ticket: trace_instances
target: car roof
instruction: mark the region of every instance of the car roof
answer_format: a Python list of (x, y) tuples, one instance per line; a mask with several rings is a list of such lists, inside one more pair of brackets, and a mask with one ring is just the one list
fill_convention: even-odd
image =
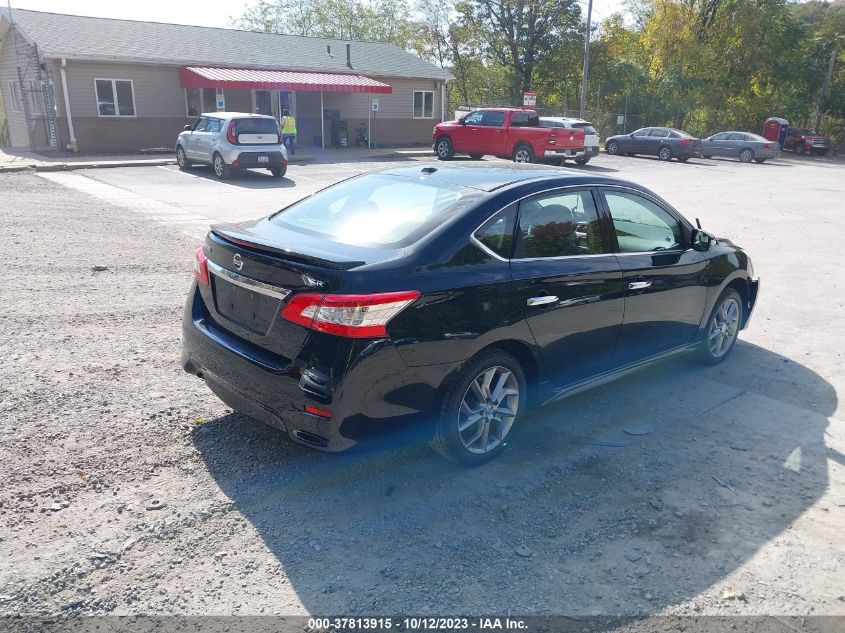
[(218, 118), (259, 118), (276, 120), (273, 116), (261, 114), (240, 112), (218, 111), (213, 112), (202, 112), (199, 116), (213, 117)]
[(547, 180), (554, 181), (554, 186), (613, 184), (642, 189), (640, 185), (619, 179), (599, 176), (579, 170), (572, 170), (514, 163), (502, 163), (496, 166), (473, 163), (445, 165), (428, 165), (409, 167), (390, 168), (376, 173), (419, 179), (424, 176), (427, 180), (453, 186), (472, 188), (486, 192), (492, 192), (511, 185)]

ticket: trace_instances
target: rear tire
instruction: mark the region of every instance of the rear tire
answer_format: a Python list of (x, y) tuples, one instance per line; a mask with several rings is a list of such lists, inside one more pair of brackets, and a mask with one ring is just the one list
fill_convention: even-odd
[(450, 160), (454, 155), (454, 149), (451, 140), (447, 137), (439, 137), (435, 145), (435, 151), (439, 160)]
[(732, 288), (727, 288), (719, 298), (707, 322), (703, 339), (699, 352), (700, 360), (706, 364), (716, 364), (722, 362), (730, 353), (735, 345), (743, 319), (743, 307), (742, 300), (738, 292)]
[(581, 157), (574, 159), (574, 162), (579, 165), (585, 165), (589, 162), (590, 158), (588, 157)]
[(804, 148), (803, 144), (796, 144), (794, 147), (794, 153), (797, 155), (803, 155), (804, 153)]
[(755, 158), (754, 161), (759, 164), (760, 164), (764, 163), (766, 159), (762, 158)]
[(514, 149), (512, 158), (514, 162), (521, 163), (534, 163), (534, 153), (532, 147), (522, 144), (524, 145), (517, 145)]
[(284, 177), (286, 173), (286, 165), (281, 167), (276, 167), (270, 168), (270, 172), (274, 177), (279, 178)]
[(180, 170), (185, 171), (191, 168), (192, 166), (190, 162), (188, 162), (184, 149), (179, 145), (176, 150), (176, 161), (177, 165)]
[(688, 161), (690, 157), (686, 156), (688, 157), (679, 157), (676, 159), (680, 162), (685, 163)]
[(658, 158), (663, 161), (669, 161), (673, 158), (673, 154), (672, 149), (668, 146), (663, 146), (659, 148), (657, 155)]
[(749, 148), (743, 148), (739, 154), (739, 158), (740, 162), (746, 163), (750, 163), (754, 158), (754, 152)]
[(225, 180), (231, 177), (232, 170), (230, 166), (226, 164), (220, 153), (214, 153), (212, 166), (216, 177), (221, 180)]
[(613, 155), (617, 155), (619, 152), (619, 147), (617, 141), (611, 141), (606, 143), (605, 150), (607, 154)]
[(462, 466), (477, 466), (487, 462), (499, 455), (506, 445), (508, 436), (527, 404), (527, 386), (524, 372), (518, 361), (509, 353), (496, 349), (489, 349), (468, 360), (454, 378), (442, 401), (440, 414), (431, 443), (432, 448), (441, 455)]

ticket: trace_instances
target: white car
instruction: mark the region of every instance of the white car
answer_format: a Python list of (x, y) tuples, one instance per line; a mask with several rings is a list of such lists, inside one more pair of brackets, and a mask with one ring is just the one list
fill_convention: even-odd
[(187, 170), (195, 163), (211, 165), (218, 179), (225, 179), (231, 176), (233, 170), (256, 168), (267, 168), (276, 178), (285, 176), (288, 160), (287, 150), (282, 142), (277, 122), (272, 116), (233, 112), (202, 113), (193, 125), (186, 125), (184, 131), (179, 134), (176, 144), (176, 160), (180, 169)]
[(540, 126), (546, 128), (583, 129), (585, 133), (585, 145), (583, 151), (574, 153), (573, 155), (563, 155), (559, 157), (562, 164), (568, 158), (574, 159), (577, 164), (582, 165), (586, 164), (592, 157), (597, 156), (599, 152), (600, 142), (599, 134), (593, 125), (589, 122), (578, 118), (560, 117), (540, 117)]

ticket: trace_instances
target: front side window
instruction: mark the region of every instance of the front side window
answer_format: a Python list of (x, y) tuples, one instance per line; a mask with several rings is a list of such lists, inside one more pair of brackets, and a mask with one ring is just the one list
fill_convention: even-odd
[(468, 125), (480, 125), (484, 117), (485, 112), (473, 112), (465, 117), (464, 122)]
[(506, 259), (511, 255), (515, 221), (516, 217), (516, 205), (514, 204), (499, 212), (491, 218), (474, 233), (475, 238), (489, 250)]
[(591, 191), (581, 190), (549, 194), (521, 203), (519, 212), (518, 241), (516, 248), (515, 258), (539, 258), (599, 254), (604, 252), (598, 215)]
[(652, 130), (652, 128), (644, 128), (636, 131), (632, 133), (632, 136), (637, 137), (644, 137), (649, 135), (649, 134)]
[(109, 116), (123, 117), (135, 117), (134, 90), (132, 80), (95, 79), (95, 91), (97, 103), (98, 115), (102, 117)]
[(414, 91), (413, 98), (413, 118), (433, 118), (433, 91)]
[(729, 136), (728, 133), (719, 133), (714, 135), (709, 139), (713, 141), (718, 141), (727, 140), (728, 136)]
[(644, 197), (626, 192), (606, 190), (604, 194), (612, 218), (620, 253), (646, 252), (682, 249), (682, 235), (680, 222), (660, 206)]
[(447, 184), (435, 183), (386, 174), (372, 174), (341, 182), (295, 204), (271, 217), (270, 222), (299, 232), (346, 245), (382, 248), (401, 248), (411, 245), (458, 215), (470, 204), (474, 203), (482, 194), (475, 190)]
[(194, 126), (193, 131), (198, 132), (206, 132), (209, 121), (208, 117), (200, 117)]

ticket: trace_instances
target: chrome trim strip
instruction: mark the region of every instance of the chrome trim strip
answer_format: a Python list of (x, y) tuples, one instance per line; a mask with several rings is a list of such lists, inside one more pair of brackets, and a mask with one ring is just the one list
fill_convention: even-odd
[(239, 274), (224, 268), (210, 261), (207, 262), (209, 272), (233, 284), (255, 292), (269, 296), (283, 301), (291, 292), (291, 290), (268, 284)]

